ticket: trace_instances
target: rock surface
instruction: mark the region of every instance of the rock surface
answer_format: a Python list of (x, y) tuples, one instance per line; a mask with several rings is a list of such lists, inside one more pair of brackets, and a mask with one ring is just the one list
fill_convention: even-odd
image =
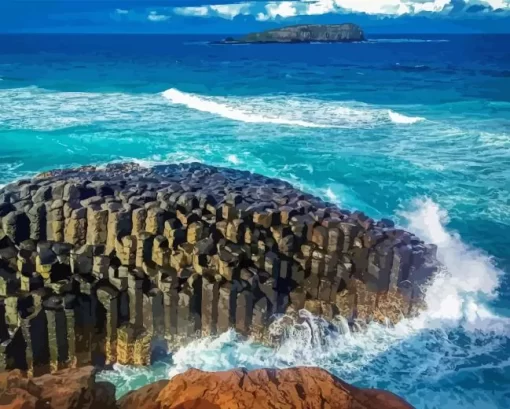
[(422, 286), (436, 270), (435, 246), (429, 245), (385, 219), (375, 221), (359, 211), (351, 212), (294, 188), (287, 182), (241, 171), (194, 163), (144, 168), (134, 164), (119, 164), (48, 172), (30, 180), (21, 180), (0, 189), (0, 370), (21, 369), (37, 375), (75, 366), (122, 364), (146, 365), (154, 353), (173, 349), (201, 336), (218, 335), (234, 327), (241, 334), (268, 344), (278, 343), (280, 334), (270, 331), (275, 316), (286, 314), (300, 321), (303, 309), (330, 320), (340, 316), (352, 325), (373, 320), (397, 322), (401, 317), (417, 314), (422, 304)]
[(358, 26), (354, 24), (333, 24), (329, 25), (297, 25), (256, 33), (249, 34), (238, 39), (228, 38), (219, 43), (225, 44), (274, 43), (299, 43), (322, 42), (355, 42), (364, 41), (365, 37), (362, 29)]
[(68, 369), (57, 372), (51, 375), (46, 375), (30, 379), (25, 378), (19, 370), (0, 373), (0, 409), (116, 409), (115, 392), (115, 387), (111, 384), (95, 382), (95, 369), (89, 366), (78, 369)]
[(385, 391), (355, 388), (323, 370), (315, 368), (291, 368), (293, 369), (273, 370), (265, 369), (249, 371), (239, 369), (230, 371), (209, 373), (191, 369), (167, 382), (163, 381), (130, 393), (118, 402), (119, 409), (294, 409), (411, 409), (413, 407), (397, 396)]

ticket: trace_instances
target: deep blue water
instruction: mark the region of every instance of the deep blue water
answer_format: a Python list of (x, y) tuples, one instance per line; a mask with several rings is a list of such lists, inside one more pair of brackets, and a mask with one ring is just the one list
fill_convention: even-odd
[(319, 365), (360, 386), (387, 388), (405, 397), (419, 409), (446, 408), (510, 408), (510, 36), (384, 36), (359, 44), (214, 46), (206, 43), (216, 37), (139, 35), (0, 35), (0, 184), (49, 168), (127, 160), (151, 163), (199, 160), (214, 165), (227, 165), (285, 179), (349, 208), (359, 208), (374, 217), (388, 216), (440, 247), (440, 256), (447, 270), (433, 283), (427, 294), (428, 310), (418, 318), (390, 329), (373, 324), (366, 333), (339, 337), (330, 334), (319, 340), (306, 333), (295, 333), (276, 351), (238, 340), (233, 333), (195, 343), (173, 355), (172, 360), (145, 370), (121, 367), (102, 376), (115, 382), (121, 393), (159, 377), (172, 375), (191, 366), (209, 369), (270, 366)]

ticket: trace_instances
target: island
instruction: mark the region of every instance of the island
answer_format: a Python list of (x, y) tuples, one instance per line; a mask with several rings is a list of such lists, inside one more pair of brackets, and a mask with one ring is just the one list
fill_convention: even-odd
[(365, 37), (362, 29), (354, 24), (349, 23), (345, 24), (311, 25), (312, 24), (290, 26), (256, 33), (252, 33), (238, 39), (229, 37), (213, 44), (259, 44), (282, 43), (310, 43), (314, 42), (327, 43), (344, 43), (365, 41)]

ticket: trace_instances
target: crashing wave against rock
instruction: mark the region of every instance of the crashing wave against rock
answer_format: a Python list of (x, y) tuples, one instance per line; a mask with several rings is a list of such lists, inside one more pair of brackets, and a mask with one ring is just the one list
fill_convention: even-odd
[(53, 171), (8, 185), (0, 191), (1, 238), (0, 247), (0, 370), (17, 368), (40, 374), (70, 366), (121, 364), (148, 364), (154, 351), (173, 349), (197, 337), (219, 334), (233, 327), (240, 333), (266, 343), (276, 342), (267, 327), (277, 315), (306, 309), (329, 320), (340, 315), (349, 321), (390, 320), (395, 322), (418, 311), (422, 303), (421, 287), (436, 270), (435, 246), (425, 244), (412, 234), (397, 228), (388, 220), (375, 221), (360, 212), (349, 212), (296, 189), (286, 182), (246, 172), (194, 163), (144, 168), (135, 164), (115, 164), (103, 168), (85, 167), (78, 169)]

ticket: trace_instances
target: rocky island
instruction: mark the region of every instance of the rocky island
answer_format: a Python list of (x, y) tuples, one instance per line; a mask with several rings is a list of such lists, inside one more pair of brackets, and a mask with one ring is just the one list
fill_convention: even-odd
[(216, 44), (259, 44), (282, 43), (309, 43), (313, 42), (334, 43), (344, 43), (365, 41), (365, 37), (362, 29), (358, 25), (348, 23), (345, 24), (311, 25), (312, 24), (291, 26), (262, 32), (249, 34), (238, 39), (228, 38)]

